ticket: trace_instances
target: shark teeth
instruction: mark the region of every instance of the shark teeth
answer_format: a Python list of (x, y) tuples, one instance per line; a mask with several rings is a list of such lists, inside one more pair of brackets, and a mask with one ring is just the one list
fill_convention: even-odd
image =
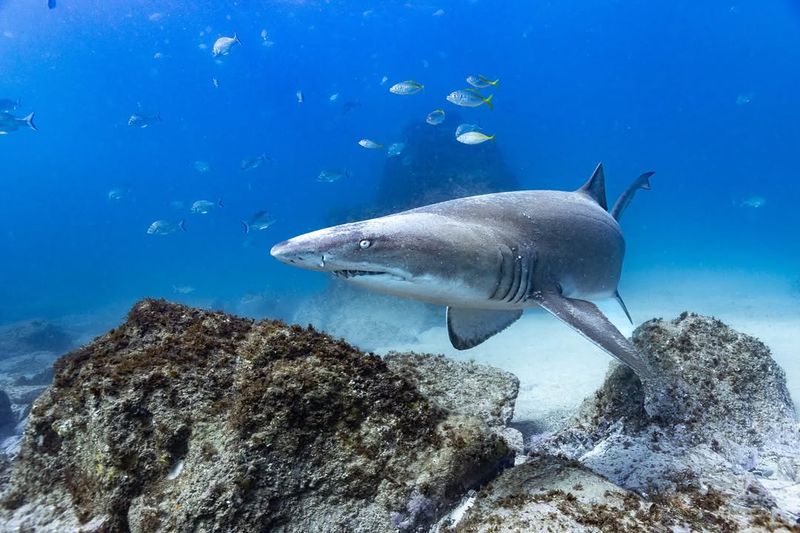
[(336, 270), (332, 272), (334, 276), (340, 278), (344, 279), (348, 279), (353, 277), (365, 275), (378, 275), (385, 274), (385, 272), (377, 271), (353, 270)]

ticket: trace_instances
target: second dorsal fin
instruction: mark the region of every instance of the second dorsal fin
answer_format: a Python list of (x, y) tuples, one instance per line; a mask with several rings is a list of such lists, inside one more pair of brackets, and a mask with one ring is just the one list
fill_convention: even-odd
[(602, 208), (607, 210), (607, 205), (605, 189), (603, 165), (601, 161), (597, 166), (589, 180), (577, 191), (584, 193), (598, 203)]

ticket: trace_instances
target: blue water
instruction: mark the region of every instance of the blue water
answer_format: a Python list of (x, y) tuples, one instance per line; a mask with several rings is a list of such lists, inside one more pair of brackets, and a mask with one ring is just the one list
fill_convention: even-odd
[[(498, 147), (524, 188), (575, 189), (603, 160), (611, 198), (641, 172), (655, 169), (652, 191), (639, 194), (622, 222), (629, 248), (624, 275), (656, 269), (738, 270), (794, 280), (800, 275), (798, 154), (800, 149), (800, 10), (795, 2), (594, 1), (280, 2), (169, 2), (62, 0), (50, 11), (45, 1), (0, 1), (0, 98), (22, 99), (17, 117), (34, 111), (38, 132), (22, 129), (0, 137), (0, 323), (36, 317), (53, 318), (127, 304), (147, 295), (192, 300), (222, 308), (253, 294), (267, 295), (280, 316), (282, 303), (313, 294), (328, 283), (323, 275), (288, 268), (269, 257), (269, 246), (295, 234), (331, 224), (332, 213), (371, 204), (387, 157), (356, 145), (364, 136), (388, 143), (402, 140), (402, 129), (438, 107), (455, 112), (444, 95), (466, 86), (465, 76), (478, 73), (502, 79), (494, 95), (495, 109), (460, 109), (461, 116), (495, 134)], [(269, 230), (243, 235), (239, 221), (265, 208), (278, 220)], [(187, 232), (162, 237), (145, 234), (155, 219), (186, 220)], [(210, 52), (215, 38), (236, 32), (244, 43), (217, 61)], [(407, 78), (426, 84), (423, 93), (405, 97), (389, 94), (389, 85)], [(193, 200), (222, 198), (226, 206), (202, 217), (187, 212)], [(128, 116), (137, 111), (161, 114), (163, 121), (144, 129), (127, 127)], [(315, 180), (324, 168), (348, 168), (351, 176), (333, 184)], [(273, 159), (257, 170), (242, 172), (240, 160), (265, 152)], [(195, 160), (208, 161), (213, 171), (201, 175), (193, 166)], [(128, 191), (119, 202), (106, 197), (114, 187)], [(766, 200), (759, 208), (742, 204), (755, 195)], [(193, 286), (191, 295), (176, 294), (174, 286)], [(262, 28), (274, 45), (263, 46)], [(345, 102), (361, 104), (345, 114)]]

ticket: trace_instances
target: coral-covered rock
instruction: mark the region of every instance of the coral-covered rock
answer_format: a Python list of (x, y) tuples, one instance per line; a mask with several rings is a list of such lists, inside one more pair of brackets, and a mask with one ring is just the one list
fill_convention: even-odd
[(17, 420), (16, 416), (12, 409), (11, 401), (6, 391), (0, 390), (0, 437), (2, 437), (12, 433)]
[(303, 531), (372, 531), (411, 530), (434, 522), (462, 493), (495, 474), (512, 456), (504, 442), (477, 416), (450, 411), (429, 400), (412, 381), (391, 370), (381, 358), (361, 353), (344, 342), (313, 331), (272, 321), (259, 322), (147, 299), (134, 306), (125, 324), (56, 362), (54, 383), (35, 403), (0, 516), (11, 527), (33, 527), (70, 530), (79, 526), (108, 530)]
[[(656, 378), (643, 383), (626, 367), (614, 364), (604, 384), (561, 431), (531, 443), (535, 451), (578, 460), (593, 471), (624, 487), (644, 495), (673, 494), (680, 489), (715, 490), (725, 503), (745, 509), (770, 509), (791, 516), (800, 516), (800, 436), (794, 407), (787, 391), (783, 371), (772, 358), (768, 348), (755, 338), (737, 332), (715, 319), (685, 313), (673, 321), (652, 320), (641, 325), (633, 334), (634, 343), (655, 371)], [(748, 520), (740, 516), (739, 526), (747, 526)]]

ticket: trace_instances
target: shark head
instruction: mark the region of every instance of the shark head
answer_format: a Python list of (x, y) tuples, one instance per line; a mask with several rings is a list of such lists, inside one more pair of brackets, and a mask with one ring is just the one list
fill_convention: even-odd
[(450, 220), (446, 217), (430, 213), (407, 212), (370, 220), (334, 226), (298, 236), (278, 244), (272, 248), (271, 255), (282, 262), (301, 268), (332, 273), (336, 278), (376, 291), (446, 305), (486, 299), (498, 282), (491, 274), (498, 271), (499, 261), (496, 249), (487, 245), (486, 229)]

